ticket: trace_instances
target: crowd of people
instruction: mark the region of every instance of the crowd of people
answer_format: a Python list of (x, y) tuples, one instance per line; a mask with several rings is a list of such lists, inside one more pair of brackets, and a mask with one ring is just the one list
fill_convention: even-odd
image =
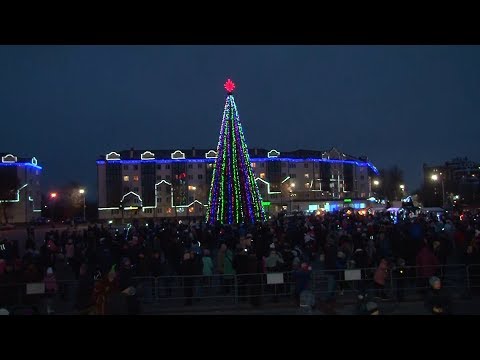
[[(75, 301), (77, 310), (81, 313), (109, 314), (126, 312), (137, 313), (141, 310), (137, 293), (138, 278), (183, 276), (185, 305), (191, 305), (195, 296), (195, 274), (205, 281), (214, 275), (220, 278), (221, 292), (228, 292), (233, 282), (233, 275), (245, 275), (238, 277), (239, 296), (259, 305), (260, 299), (259, 274), (274, 272), (290, 272), (295, 283), (294, 296), (300, 304), (300, 294), (309, 288), (313, 263), (318, 264), (328, 279), (326, 303), (334, 308), (336, 297), (343, 292), (342, 269), (375, 269), (372, 280), (380, 298), (386, 298), (385, 285), (390, 271), (396, 272), (399, 284), (403, 275), (409, 274), (408, 266), (417, 266), (414, 276), (419, 284), (427, 285), (432, 276), (440, 276), (439, 267), (450, 262), (461, 264), (480, 264), (480, 224), (475, 216), (445, 216), (441, 218), (421, 216), (394, 224), (388, 214), (361, 216), (353, 212), (337, 212), (311, 216), (282, 214), (262, 224), (223, 226), (209, 226), (200, 220), (190, 221), (166, 219), (118, 227), (111, 225), (90, 225), (87, 229), (79, 230), (73, 227), (60, 231), (52, 228), (40, 242), (35, 237), (35, 231), (28, 228), (25, 252), (21, 257), (17, 242), (3, 238), (0, 254), (0, 286), (9, 289), (11, 284), (20, 284), (44, 282), (47, 301), (47, 312), (54, 312), (49, 298), (67, 296), (65, 282), (76, 281)], [(1, 295), (4, 303), (12, 301), (17, 292), (4, 290)], [(397, 297), (401, 301), (404, 295), (401, 286), (397, 286)], [(362, 277), (368, 277), (366, 270), (362, 270)], [(166, 282), (166, 296), (171, 295)]]

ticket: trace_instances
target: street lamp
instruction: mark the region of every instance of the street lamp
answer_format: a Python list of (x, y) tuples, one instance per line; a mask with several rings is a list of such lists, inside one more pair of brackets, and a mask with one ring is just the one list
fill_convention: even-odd
[(80, 190), (79, 188), (79, 194), (83, 195), (83, 220), (85, 223), (86, 219), (86, 200), (85, 189), (81, 188)]
[(402, 191), (402, 193), (405, 189), (405, 185), (402, 184), (399, 186)]
[(442, 207), (445, 207), (445, 196), (444, 181), (443, 176), (438, 176), (437, 174), (433, 174), (431, 177), (431, 180), (436, 181), (441, 180), (442, 190)]
[(51, 194), (50, 192), (50, 197), (51, 199), (55, 199), (57, 197), (57, 193), (56, 192), (52, 192)]
[(380, 184), (379, 180), (374, 180), (373, 182), (374, 186), (378, 186)]

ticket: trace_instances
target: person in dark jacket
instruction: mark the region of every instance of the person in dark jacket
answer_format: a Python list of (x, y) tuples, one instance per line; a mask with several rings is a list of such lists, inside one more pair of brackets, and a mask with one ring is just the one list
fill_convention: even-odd
[(188, 252), (184, 254), (183, 261), (181, 265), (181, 275), (185, 277), (183, 282), (184, 286), (185, 305), (190, 307), (193, 303), (193, 299), (194, 281), (192, 277), (196, 274), (195, 267), (194, 259), (191, 258), (191, 254)]
[(88, 309), (92, 307), (94, 303), (93, 298), (94, 281), (93, 274), (88, 270), (88, 265), (84, 263), (80, 266), (80, 270), (76, 298), (76, 309), (82, 314), (88, 313)]
[(428, 311), (433, 315), (450, 315), (452, 312), (452, 303), (450, 294), (448, 293), (446, 289), (442, 288), (441, 280), (437, 276), (432, 276), (429, 281), (431, 288), (427, 294), (425, 301), (425, 305)]

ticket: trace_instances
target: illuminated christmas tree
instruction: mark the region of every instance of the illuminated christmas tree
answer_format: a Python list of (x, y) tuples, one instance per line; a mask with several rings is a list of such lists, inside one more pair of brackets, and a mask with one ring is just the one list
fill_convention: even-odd
[(217, 156), (213, 173), (209, 197), (209, 205), (206, 219), (208, 223), (234, 224), (253, 223), (266, 220), (262, 204), (262, 200), (254, 176), (244, 135), (233, 95), (235, 85), (229, 78), (224, 86), (227, 92), (227, 96), (225, 104), (217, 151)]

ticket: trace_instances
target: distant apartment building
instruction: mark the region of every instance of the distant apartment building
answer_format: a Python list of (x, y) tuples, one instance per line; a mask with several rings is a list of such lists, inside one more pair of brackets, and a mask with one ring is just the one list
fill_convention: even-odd
[[(476, 203), (480, 202), (480, 163), (472, 161), (465, 157), (463, 158), (455, 158), (440, 165), (423, 165), (424, 180), (424, 184), (427, 196), (427, 202), (439, 204), (442, 199), (444, 190), (445, 192), (446, 200), (455, 198), (460, 200), (465, 203)], [(435, 180), (432, 179), (432, 175), (436, 175)]]
[(36, 157), (21, 158), (12, 154), (4, 153), (0, 153), (0, 223), (26, 223), (40, 216), (41, 210), (40, 176), (42, 169), (38, 164)]
[[(129, 150), (109, 153), (97, 161), (99, 215), (100, 219), (123, 219), (144, 217), (203, 216), (207, 205), (214, 163), (217, 154), (216, 150), (194, 149), (186, 150), (155, 150), (149, 151)], [(250, 159), (266, 211), (272, 214), (285, 210), (315, 210), (321, 208), (332, 210), (346, 203), (359, 207), (365, 207), (365, 199), (371, 196), (371, 178), (379, 171), (365, 158), (358, 158), (347, 155), (334, 148), (328, 151), (316, 151), (300, 150), (289, 152), (280, 152), (276, 150), (250, 149)]]

